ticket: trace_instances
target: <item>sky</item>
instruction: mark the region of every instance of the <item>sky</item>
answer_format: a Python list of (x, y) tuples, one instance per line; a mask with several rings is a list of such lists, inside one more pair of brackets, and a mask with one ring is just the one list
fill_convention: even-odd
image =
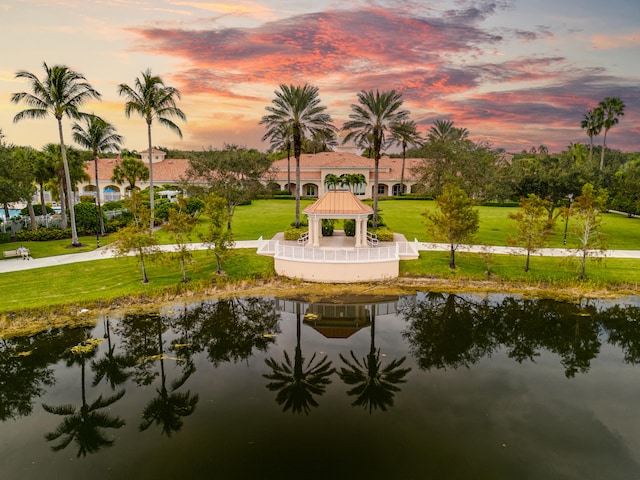
[[(435, 120), (449, 120), (469, 130), (471, 138), (514, 153), (544, 144), (557, 153), (573, 142), (590, 142), (580, 124), (584, 114), (606, 97), (620, 97), (626, 104), (625, 114), (607, 136), (607, 146), (625, 151), (640, 151), (640, 7), (636, 0), (432, 0), (233, 0), (0, 0), (0, 127), (7, 143), (37, 147), (59, 140), (54, 118), (13, 122), (14, 116), (26, 106), (10, 103), (11, 94), (29, 90), (28, 82), (14, 77), (22, 69), (43, 77), (43, 64), (63, 64), (83, 74), (103, 98), (83, 105), (83, 111), (96, 114), (113, 124), (126, 141), (126, 149), (142, 151), (147, 145), (145, 121), (138, 117), (125, 118), (123, 98), (118, 95), (118, 84), (131, 84), (147, 69), (181, 92), (180, 106), (188, 120), (179, 123), (184, 138), (157, 124), (153, 124), (153, 145), (177, 149), (198, 150), (233, 144), (265, 150), (270, 146), (260, 140), (266, 131), (260, 121), (280, 84), (314, 85), (338, 129), (348, 118), (360, 90), (398, 90), (420, 133), (426, 133)], [(71, 119), (62, 120), (67, 144), (71, 144)]]

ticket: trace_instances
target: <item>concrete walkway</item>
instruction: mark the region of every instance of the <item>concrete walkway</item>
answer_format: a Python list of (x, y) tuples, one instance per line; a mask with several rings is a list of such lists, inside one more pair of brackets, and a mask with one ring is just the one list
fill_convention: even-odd
[[(111, 258), (115, 257), (114, 251), (108, 246), (88, 252), (71, 254), (26, 260), (19, 258), (13, 258), (0, 260), (0, 273), (26, 270), (31, 269)], [(487, 252), (495, 254), (526, 255), (522, 248), (498, 246), (462, 245), (456, 251), (478, 253)], [(575, 256), (580, 253), (574, 250), (559, 248), (544, 248), (531, 255), (559, 257)], [(640, 250), (609, 250), (604, 253), (604, 258), (619, 258), (640, 259)], [(449, 244), (417, 242), (418, 250), (429, 251), (449, 251)], [(258, 248), (258, 240), (250, 240), (248, 241), (235, 241), (235, 248)], [(190, 244), (190, 250), (205, 250), (207, 245), (200, 243)], [(170, 251), (174, 249), (173, 245), (163, 245), (159, 248), (164, 251)]]

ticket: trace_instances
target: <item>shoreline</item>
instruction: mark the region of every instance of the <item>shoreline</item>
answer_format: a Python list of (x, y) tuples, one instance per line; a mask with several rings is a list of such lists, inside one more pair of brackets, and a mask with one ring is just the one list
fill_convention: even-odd
[(268, 297), (315, 302), (330, 302), (332, 297), (347, 295), (394, 296), (413, 295), (421, 291), (429, 292), (484, 295), (491, 294), (500, 294), (520, 296), (527, 298), (549, 299), (567, 302), (573, 302), (583, 299), (610, 299), (637, 296), (639, 291), (630, 286), (599, 288), (585, 286), (560, 288), (556, 285), (546, 284), (530, 285), (510, 282), (462, 279), (453, 281), (441, 278), (426, 278), (400, 277), (389, 281), (346, 284), (314, 283), (281, 278), (235, 282), (220, 286), (214, 285), (208, 287), (180, 292), (167, 291), (153, 297), (147, 295), (123, 297), (106, 305), (101, 302), (67, 304), (46, 309), (33, 310), (25, 309), (0, 313), (0, 339), (32, 335), (54, 328), (91, 326), (96, 324), (102, 316), (110, 312), (123, 312), (129, 309), (156, 309), (179, 302), (201, 302), (207, 300), (234, 297)]

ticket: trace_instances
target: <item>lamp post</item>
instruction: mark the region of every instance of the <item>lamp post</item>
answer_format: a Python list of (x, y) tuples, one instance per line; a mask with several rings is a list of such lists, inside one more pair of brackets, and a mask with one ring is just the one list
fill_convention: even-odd
[(569, 193), (568, 196), (569, 202), (569, 206), (567, 210), (565, 226), (563, 242), (563, 245), (566, 245), (567, 241), (567, 237), (568, 223), (570, 212), (573, 197), (573, 193)]

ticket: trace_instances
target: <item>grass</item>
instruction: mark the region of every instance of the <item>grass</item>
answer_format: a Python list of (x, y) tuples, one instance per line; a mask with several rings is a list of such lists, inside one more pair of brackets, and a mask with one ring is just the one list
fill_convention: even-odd
[[(178, 263), (149, 263), (150, 284), (142, 284), (140, 269), (135, 258), (110, 259), (5, 274), (0, 275), (0, 289), (3, 293), (0, 314), (26, 310), (45, 312), (49, 309), (72, 305), (106, 305), (124, 298), (153, 298), (181, 293), (203, 291), (215, 284), (273, 277), (273, 259), (257, 256), (253, 250), (236, 250), (224, 265), (226, 276), (222, 279), (215, 275), (215, 260), (205, 252), (196, 252), (189, 274), (191, 282), (183, 285)], [(524, 273), (524, 257), (491, 255), (493, 281), (532, 285), (543, 284), (563, 288), (568, 285), (589, 289), (624, 286), (633, 290), (640, 282), (640, 260), (610, 259), (598, 264), (588, 263), (586, 282), (578, 282), (578, 264), (556, 258), (532, 256), (530, 272)], [(236, 240), (270, 238), (288, 226), (295, 218), (295, 202), (288, 200), (258, 200), (247, 206), (238, 207), (232, 222)], [(448, 252), (421, 252), (419, 260), (400, 262), (401, 277), (427, 278), (438, 277), (446, 283), (461, 280), (486, 280), (487, 264), (481, 254), (456, 253), (457, 270), (448, 269)], [(380, 202), (381, 214), (390, 229), (404, 234), (408, 240), (430, 241), (421, 213), (436, 206), (434, 201), (389, 200)], [(475, 242), (481, 244), (504, 245), (515, 223), (507, 217), (515, 208), (493, 207), (480, 207), (481, 226)], [(609, 249), (640, 249), (640, 219), (611, 214), (605, 214), (602, 229), (609, 234)], [(93, 250), (96, 237), (81, 237), (82, 248), (70, 248), (70, 240), (25, 243), (35, 258)], [(565, 224), (559, 222), (550, 240), (550, 246), (561, 247)], [(168, 243), (171, 238), (162, 230), (156, 234), (161, 243)], [(20, 241), (2, 245), (3, 250), (16, 249)], [(109, 244), (111, 237), (100, 238), (101, 245)], [(203, 230), (207, 227), (205, 218), (197, 228)], [(303, 200), (301, 209), (310, 204), (311, 200)], [(200, 241), (196, 230), (192, 241)]]
[[(225, 276), (221, 278), (214, 274), (216, 267), (215, 259), (205, 251), (194, 252), (194, 263), (190, 269), (188, 275), (190, 282), (182, 284), (179, 263), (149, 262), (147, 272), (151, 281), (147, 284), (141, 283), (141, 270), (136, 258), (128, 257), (77, 263), (71, 268), (67, 265), (46, 268), (4, 273), (0, 278), (0, 288), (5, 292), (0, 308), (0, 312), (9, 312), (23, 309), (42, 310), (61, 305), (77, 305), (108, 304), (122, 298), (145, 296), (152, 298), (170, 290), (176, 293), (197, 290), (226, 282), (235, 282), (248, 279), (269, 278), (273, 276), (273, 260), (268, 257), (257, 256), (253, 250), (238, 249), (225, 264)], [(10, 288), (18, 284), (21, 288)]]

